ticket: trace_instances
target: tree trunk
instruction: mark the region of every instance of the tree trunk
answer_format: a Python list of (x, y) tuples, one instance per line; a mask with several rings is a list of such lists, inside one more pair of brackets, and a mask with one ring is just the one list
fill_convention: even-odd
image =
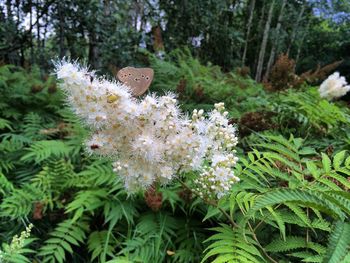
[(295, 61), (295, 65), (297, 65), (297, 63), (300, 57), (301, 51), (303, 44), (305, 38), (308, 32), (309, 27), (310, 23), (310, 21), (309, 21), (301, 38), (300, 43), (298, 47), (297, 54)]
[(251, 0), (250, 6), (249, 9), (249, 17), (247, 26), (246, 39), (245, 43), (244, 48), (242, 59), (242, 66), (245, 66), (245, 62), (247, 51), (250, 34), (251, 27), (253, 19), (254, 14), (255, 4), (256, 0)]
[[(263, 1), (262, 3), (263, 5), (261, 9), (261, 15), (258, 23), (257, 30), (257, 41), (259, 41), (260, 37), (261, 36), (262, 36), (263, 27), (263, 23), (265, 18), (266, 0), (261, 0)], [(256, 69), (258, 62), (258, 56), (257, 49), (256, 47), (256, 51), (254, 55), (254, 63), (252, 67), (252, 68)]]
[(106, 17), (110, 16), (111, 13), (110, 0), (104, 0), (103, 3), (104, 10), (104, 14)]
[[(39, 0), (37, 0), (36, 3), (36, 21), (37, 25), (36, 23), (37, 27), (37, 45), (38, 49), (40, 48), (40, 20), (39, 5)], [(38, 50), (39, 52), (40, 52), (40, 50)]]
[(90, 65), (95, 69), (96, 69), (99, 67), (98, 58), (97, 39), (96, 33), (93, 29), (90, 33), (89, 31), (89, 49), (88, 60)]
[(12, 21), (12, 5), (11, 0), (7, 0), (6, 2), (7, 18), (9, 20), (11, 19)]
[(152, 32), (154, 40), (153, 45), (154, 50), (157, 57), (162, 59), (164, 54), (164, 43), (163, 43), (161, 27), (158, 25), (153, 27), (152, 28)]
[(270, 7), (268, 15), (268, 18), (266, 22), (264, 32), (262, 41), (259, 54), (258, 63), (256, 73), (255, 80), (259, 82), (261, 80), (261, 76), (262, 72), (264, 59), (267, 43), (268, 38), (269, 34), (272, 17), (274, 8), (275, 0), (273, 0)]
[(278, 19), (277, 25), (275, 29), (275, 36), (274, 41), (273, 41), (271, 50), (270, 55), (268, 62), (266, 71), (264, 77), (264, 81), (267, 81), (273, 63), (275, 59), (276, 50), (278, 49), (279, 44), (280, 40), (280, 36), (279, 32), (280, 30), (283, 17), (283, 14), (286, 3), (286, 0), (283, 0), (280, 12)]
[(64, 33), (65, 21), (64, 16), (62, 8), (62, 2), (58, 2), (58, 6), (59, 24), (59, 54), (60, 58), (62, 58), (64, 57), (66, 52), (65, 49), (65, 43), (64, 45), (65, 39), (65, 31)]
[(296, 22), (292, 32), (291, 39), (290, 39), (287, 51), (287, 52), (288, 57), (291, 49), (291, 48), (296, 36), (298, 30), (299, 24), (302, 18), (303, 14), (305, 10), (306, 4), (303, 4), (302, 6)]
[(33, 13), (32, 2), (33, 1), (29, 0), (29, 3), (28, 3), (30, 7), (29, 6), (30, 10), (30, 16), (29, 20), (30, 26), (29, 32), (30, 36), (29, 35), (30, 47), (30, 63), (33, 64), (34, 62), (34, 55), (33, 38), (32, 34), (33, 20)]

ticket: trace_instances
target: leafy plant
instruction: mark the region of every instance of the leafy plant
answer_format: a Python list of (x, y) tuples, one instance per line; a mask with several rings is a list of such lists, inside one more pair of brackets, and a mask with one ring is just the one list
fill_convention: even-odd
[[(311, 87), (271, 94), (252, 80), (239, 77), (232, 73), (223, 74), (216, 66), (205, 66), (185, 52), (176, 51), (164, 60), (150, 58), (157, 76), (151, 89), (161, 92), (176, 89), (181, 79), (187, 79), (184, 94), (178, 94), (185, 110), (204, 108), (223, 98), (235, 123), (249, 112), (271, 111), (270, 125), (263, 131), (252, 125), (245, 127), (250, 131), (240, 141), (238, 152), (240, 160), (234, 173), (242, 180), (230, 190), (230, 195), (218, 201), (198, 198), (192, 190), (191, 174), (186, 176), (166, 187), (155, 186), (155, 192), (161, 200), (157, 212), (153, 210), (142, 192), (129, 196), (113, 171), (109, 160), (95, 159), (85, 153), (82, 144), (89, 131), (77, 119), (72, 112), (63, 105), (61, 92), (47, 92), (53, 79), (43, 80), (36, 70), (31, 72), (11, 66), (0, 66), (0, 132), (0, 238), (6, 262), (214, 262), (349, 262), (350, 165), (349, 148), (349, 111), (345, 104), (325, 101), (319, 98), (315, 88)], [(34, 225), (30, 239), (25, 239), (24, 246), (9, 257), (9, 245), (13, 237), (21, 231), (31, 221)], [(205, 96), (198, 100), (196, 93), (199, 84)], [(40, 91), (32, 93), (33, 83), (42, 87)]]

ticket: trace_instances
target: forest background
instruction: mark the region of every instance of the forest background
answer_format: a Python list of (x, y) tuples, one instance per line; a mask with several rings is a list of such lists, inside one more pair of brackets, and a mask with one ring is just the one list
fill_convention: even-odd
[(220, 66), (226, 72), (238, 67), (248, 66), (251, 77), (258, 81), (267, 80), (272, 67), (280, 53), (285, 53), (296, 62), (296, 71), (300, 73), (338, 61), (343, 60), (338, 70), (345, 75), (349, 75), (350, 37), (349, 27), (350, 19), (350, 2), (345, 0), (312, 0), (308, 1), (298, 0), (242, 0), (190, 1), (186, 0), (158, 1), (112, 1), (108, 0), (100, 1), (44, 1), (34, 0), (22, 1), (2, 0), (0, 10), (0, 59), (5, 62), (27, 67), (36, 64), (45, 72), (52, 68), (52, 59), (65, 56), (74, 59), (83, 59), (95, 69), (109, 70), (130, 65), (140, 66), (148, 63), (140, 51), (145, 49), (150, 52), (169, 52), (177, 48), (188, 47), (201, 62)]

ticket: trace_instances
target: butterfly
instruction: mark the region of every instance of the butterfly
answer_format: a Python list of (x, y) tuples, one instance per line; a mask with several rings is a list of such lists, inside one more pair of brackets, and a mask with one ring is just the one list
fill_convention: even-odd
[(149, 87), (153, 79), (154, 73), (153, 69), (149, 68), (141, 68), (129, 67), (125, 67), (118, 71), (117, 76), (120, 81), (130, 88), (131, 91), (134, 96), (139, 96), (145, 93)]

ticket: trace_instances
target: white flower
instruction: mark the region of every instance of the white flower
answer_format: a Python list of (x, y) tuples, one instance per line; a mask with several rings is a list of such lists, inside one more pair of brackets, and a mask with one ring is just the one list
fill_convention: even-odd
[(320, 86), (319, 91), (320, 95), (322, 98), (326, 98), (330, 100), (338, 98), (344, 96), (350, 89), (350, 85), (347, 85), (345, 78), (340, 76), (339, 72), (335, 72), (326, 79)]
[[(228, 120), (223, 103), (218, 103), (206, 119), (204, 110), (195, 110), (191, 118), (181, 113), (175, 96), (171, 94), (159, 97), (153, 95), (147, 96), (140, 101), (132, 97), (130, 89), (121, 83), (109, 81), (105, 79), (92, 77), (95, 73), (91, 73), (75, 64), (62, 61), (56, 68), (57, 77), (62, 80), (60, 87), (67, 93), (67, 100), (77, 115), (83, 119), (92, 129), (92, 133), (86, 144), (88, 152), (108, 157), (114, 161), (113, 170), (123, 178), (126, 189), (131, 192), (147, 188), (155, 182), (166, 183), (175, 178), (177, 173), (197, 171), (201, 174), (196, 183), (201, 190), (200, 196), (209, 196), (221, 197), (230, 189), (231, 185), (239, 180), (233, 173), (232, 169), (238, 160), (232, 148), (237, 144), (237, 139), (234, 126), (228, 124)], [(204, 162), (209, 165), (203, 167)]]

